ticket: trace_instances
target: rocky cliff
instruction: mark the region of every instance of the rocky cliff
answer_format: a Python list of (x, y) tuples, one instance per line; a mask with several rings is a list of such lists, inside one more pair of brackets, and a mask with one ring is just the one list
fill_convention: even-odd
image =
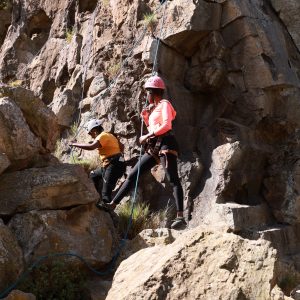
[[(64, 0), (60, 1), (2, 0), (0, 4), (0, 142), (0, 214), (2, 218), (0, 277), (0, 290), (16, 278), (24, 266), (40, 255), (60, 251), (72, 251), (84, 256), (95, 266), (101, 267), (111, 259), (116, 247), (116, 233), (109, 214), (96, 210), (92, 203), (99, 197), (81, 167), (61, 163), (53, 155), (57, 140), (64, 139), (75, 122), (79, 122), (77, 133), (81, 140), (87, 139), (82, 126), (92, 117), (102, 119), (105, 129), (117, 134), (125, 145), (125, 155), (129, 165), (135, 162), (139, 153), (140, 113), (145, 95), (142, 86), (153, 70), (158, 72), (167, 84), (166, 98), (170, 99), (178, 114), (173, 127), (180, 146), (179, 169), (185, 194), (190, 231), (181, 235), (170, 245), (158, 245), (139, 251), (122, 263), (116, 273), (107, 299), (287, 299), (283, 293), (297, 297), (295, 290), (300, 281), (300, 144), (300, 3), (296, 0), (168, 0), (162, 6), (158, 0)], [(173, 201), (159, 166), (140, 182), (139, 199), (150, 203), (152, 209), (160, 209)], [(144, 21), (147, 14), (156, 17), (151, 26)], [(69, 159), (68, 149), (63, 147), (63, 160)], [(76, 153), (82, 159), (85, 153)], [(150, 246), (144, 241), (142, 248)]]

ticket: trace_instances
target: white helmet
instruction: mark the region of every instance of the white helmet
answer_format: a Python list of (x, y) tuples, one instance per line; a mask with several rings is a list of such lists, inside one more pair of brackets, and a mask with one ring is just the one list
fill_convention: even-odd
[(101, 126), (101, 124), (100, 120), (96, 119), (91, 119), (93, 120), (90, 120), (87, 124), (86, 128), (88, 133), (90, 133), (92, 129), (96, 128), (97, 127)]

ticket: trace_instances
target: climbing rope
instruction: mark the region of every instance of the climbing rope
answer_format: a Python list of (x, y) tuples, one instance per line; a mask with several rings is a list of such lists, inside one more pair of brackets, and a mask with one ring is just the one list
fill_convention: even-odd
[[(80, 101), (84, 100), (83, 99), (84, 93), (84, 87), (86, 79), (87, 74), (88, 64), (90, 60), (90, 56), (91, 50), (93, 43), (93, 34), (96, 16), (98, 13), (101, 6), (101, 2), (99, 2), (93, 13), (93, 17), (91, 19), (89, 26), (89, 28), (92, 28), (89, 36), (92, 37), (87, 41), (89, 41), (87, 49), (88, 57), (86, 61), (84, 62), (82, 59), (82, 65), (86, 66), (84, 68), (84, 70), (82, 75), (81, 92), (81, 96)], [(76, 121), (77, 126), (79, 125), (81, 116), (82, 109), (82, 105), (79, 105), (79, 110), (77, 122)], [(73, 154), (72, 156), (72, 157), (74, 161)]]
[[(112, 258), (106, 271), (98, 271), (90, 266), (84, 258), (77, 254), (73, 253), (56, 253), (48, 255), (38, 257), (36, 261), (10, 286), (0, 293), (0, 299), (6, 296), (22, 282), (30, 273), (34, 269), (44, 261), (50, 258), (59, 257), (74, 257), (78, 259), (83, 262), (89, 270), (96, 274), (96, 275), (103, 276), (110, 274), (114, 267), (117, 260), (126, 241), (133, 221), (133, 217), (134, 207), (135, 206), (139, 179), (142, 153), (142, 147), (140, 147), (137, 176), (131, 202), (131, 211), (126, 231), (124, 236), (121, 240), (115, 254)], [(146, 27), (143, 33), (136, 41), (130, 52), (130, 56), (137, 44), (143, 39), (146, 32)], [(159, 37), (158, 42), (156, 50), (154, 59), (154, 63), (152, 72), (154, 72), (155, 66), (157, 63), (157, 58), (159, 43)], [(121, 69), (113, 81), (115, 84), (117, 80), (121, 73)], [(143, 127), (144, 123), (142, 118), (141, 123), (141, 127), (140, 136), (143, 132)], [(160, 5), (165, 5), (163, 15), (164, 17), (167, 1), (167, 0)], [(130, 58), (129, 54), (125, 61), (123, 62), (122, 67), (124, 67), (126, 61)], [(161, 27), (160, 34), (164, 24), (164, 18), (163, 16)]]

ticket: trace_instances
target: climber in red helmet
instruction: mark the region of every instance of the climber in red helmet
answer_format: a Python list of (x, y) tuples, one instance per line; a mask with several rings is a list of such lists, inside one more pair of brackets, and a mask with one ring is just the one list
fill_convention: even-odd
[(177, 218), (171, 223), (171, 228), (177, 229), (185, 227), (186, 223), (183, 214), (183, 191), (178, 174), (177, 165), (178, 147), (177, 142), (172, 132), (172, 122), (176, 115), (176, 111), (168, 100), (163, 99), (163, 95), (165, 88), (164, 81), (158, 76), (152, 76), (146, 81), (145, 88), (147, 92), (147, 98), (150, 103), (148, 107), (143, 110), (141, 114), (149, 133), (141, 136), (139, 140), (141, 144), (145, 144), (145, 153), (140, 160), (140, 167), (138, 162), (128, 176), (116, 195), (108, 206), (113, 210), (116, 206), (130, 190), (133, 187), (137, 177), (139, 166), (141, 175), (147, 171), (150, 171), (156, 164), (161, 163), (173, 188), (174, 197), (176, 202), (177, 214)]

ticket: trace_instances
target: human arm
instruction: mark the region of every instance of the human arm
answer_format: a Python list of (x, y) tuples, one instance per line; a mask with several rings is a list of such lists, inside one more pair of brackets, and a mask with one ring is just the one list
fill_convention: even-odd
[(146, 140), (147, 142), (147, 139), (154, 136), (154, 133), (152, 132), (147, 133), (149, 134), (143, 135), (139, 138), (140, 145), (141, 144), (143, 144)]
[(69, 144), (72, 148), (72, 146), (85, 150), (93, 150), (101, 147), (101, 145), (98, 140), (94, 140), (91, 144), (81, 143), (83, 144), (79, 143), (71, 143)]
[(141, 115), (147, 127), (149, 126), (149, 117), (152, 111), (155, 107), (155, 105), (154, 104), (150, 104), (142, 110)]

